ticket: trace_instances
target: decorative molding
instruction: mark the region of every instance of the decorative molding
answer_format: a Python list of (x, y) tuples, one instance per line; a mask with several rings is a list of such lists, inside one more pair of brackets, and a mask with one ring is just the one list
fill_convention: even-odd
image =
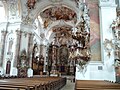
[(1, 54), (0, 58), (1, 58), (0, 62), (0, 66), (4, 65), (3, 64), (4, 55), (5, 47), (6, 36), (8, 32), (9, 31), (1, 31), (1, 42), (2, 46), (1, 49), (2, 47)]
[(109, 2), (109, 0), (99, 0), (102, 2)]
[(113, 42), (112, 41), (112, 40), (105, 39), (104, 44), (104, 48), (107, 53), (108, 53), (107, 56), (110, 57), (111, 55), (111, 51), (113, 50), (114, 46)]
[(76, 5), (77, 8), (81, 9), (82, 8), (84, 3), (85, 3), (85, 0), (72, 0), (70, 1), (74, 1)]
[(99, 6), (102, 7), (117, 7), (116, 3), (115, 5), (115, 0), (100, 0), (99, 2)]
[(32, 20), (29, 16), (28, 14), (27, 16), (23, 17), (22, 18), (22, 24), (27, 25), (28, 25), (32, 24)]
[(16, 13), (18, 9), (17, 6), (17, 0), (9, 0), (9, 7), (10, 15), (12, 16), (16, 16), (17, 13)]
[(54, 3), (62, 2), (64, 0), (48, 0)]

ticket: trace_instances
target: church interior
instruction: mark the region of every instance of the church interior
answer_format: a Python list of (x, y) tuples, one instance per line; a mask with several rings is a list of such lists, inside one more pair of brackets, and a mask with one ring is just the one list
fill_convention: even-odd
[(120, 0), (0, 0), (0, 54), (0, 89), (3, 90), (120, 90), (120, 28)]

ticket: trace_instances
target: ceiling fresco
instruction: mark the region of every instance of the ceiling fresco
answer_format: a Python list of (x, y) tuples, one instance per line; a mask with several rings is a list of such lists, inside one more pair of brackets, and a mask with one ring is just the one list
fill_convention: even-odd
[(76, 21), (77, 20), (77, 16), (75, 12), (68, 8), (64, 6), (57, 6), (59, 7), (56, 6), (54, 7), (52, 7), (47, 9), (40, 13), (40, 14), (42, 18), (49, 19), (53, 21), (59, 20), (63, 20), (67, 21), (72, 20)]

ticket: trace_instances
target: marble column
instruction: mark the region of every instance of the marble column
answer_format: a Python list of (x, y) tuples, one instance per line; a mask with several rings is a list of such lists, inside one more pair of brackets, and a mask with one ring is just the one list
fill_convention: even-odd
[(1, 31), (2, 35), (1, 36), (1, 43), (2, 47), (1, 45), (2, 50), (1, 51), (0, 62), (0, 66), (1, 68), (3, 64), (4, 54), (5, 49), (4, 51), (5, 47), (5, 43), (6, 39), (7, 31)]
[(40, 56), (41, 54), (44, 58), (44, 67), (43, 72), (47, 71), (46, 70), (46, 46), (42, 44), (40, 46)]
[(28, 58), (28, 66), (31, 67), (32, 67), (32, 50), (31, 49), (33, 48), (31, 48), (33, 45), (33, 40), (34, 34), (30, 33), (28, 33), (28, 51), (27, 49), (28, 53), (27, 52), (28, 56), (27, 54)]
[(16, 51), (15, 56), (15, 58), (13, 66), (16, 67), (17, 67), (17, 66), (19, 63), (19, 56), (20, 50), (21, 38), (22, 32), (17, 30), (16, 32), (17, 36), (16, 43), (16, 48), (15, 53)]
[(44, 72), (46, 72), (47, 68), (47, 55), (46, 57), (47, 51), (47, 47), (48, 46), (44, 45), (44, 59), (45, 57), (44, 64)]
[(41, 44), (40, 47), (40, 55), (43, 55), (44, 54), (43, 49), (44, 49), (44, 45)]

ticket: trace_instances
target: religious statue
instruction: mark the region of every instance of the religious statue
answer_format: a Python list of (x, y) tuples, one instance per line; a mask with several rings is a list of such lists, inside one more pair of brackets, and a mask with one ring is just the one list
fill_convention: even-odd
[(61, 37), (59, 39), (60, 44), (62, 45), (66, 45), (68, 40), (67, 35), (64, 33), (62, 33)]
[(110, 57), (111, 56), (111, 52), (114, 46), (113, 42), (112, 41), (112, 40), (105, 39), (104, 44), (105, 51), (109, 54), (106, 54)]
[(21, 67), (25, 67), (27, 63), (27, 59), (26, 50), (24, 50), (21, 52), (20, 59), (20, 65)]
[(39, 49), (37, 43), (35, 43), (33, 49), (33, 58), (36, 59), (34, 58), (39, 57)]
[(27, 3), (27, 7), (30, 9), (34, 9), (36, 1), (37, 0), (28, 0)]
[(112, 23), (110, 26), (112, 29), (113, 30), (115, 30), (117, 25), (117, 23), (114, 19)]

